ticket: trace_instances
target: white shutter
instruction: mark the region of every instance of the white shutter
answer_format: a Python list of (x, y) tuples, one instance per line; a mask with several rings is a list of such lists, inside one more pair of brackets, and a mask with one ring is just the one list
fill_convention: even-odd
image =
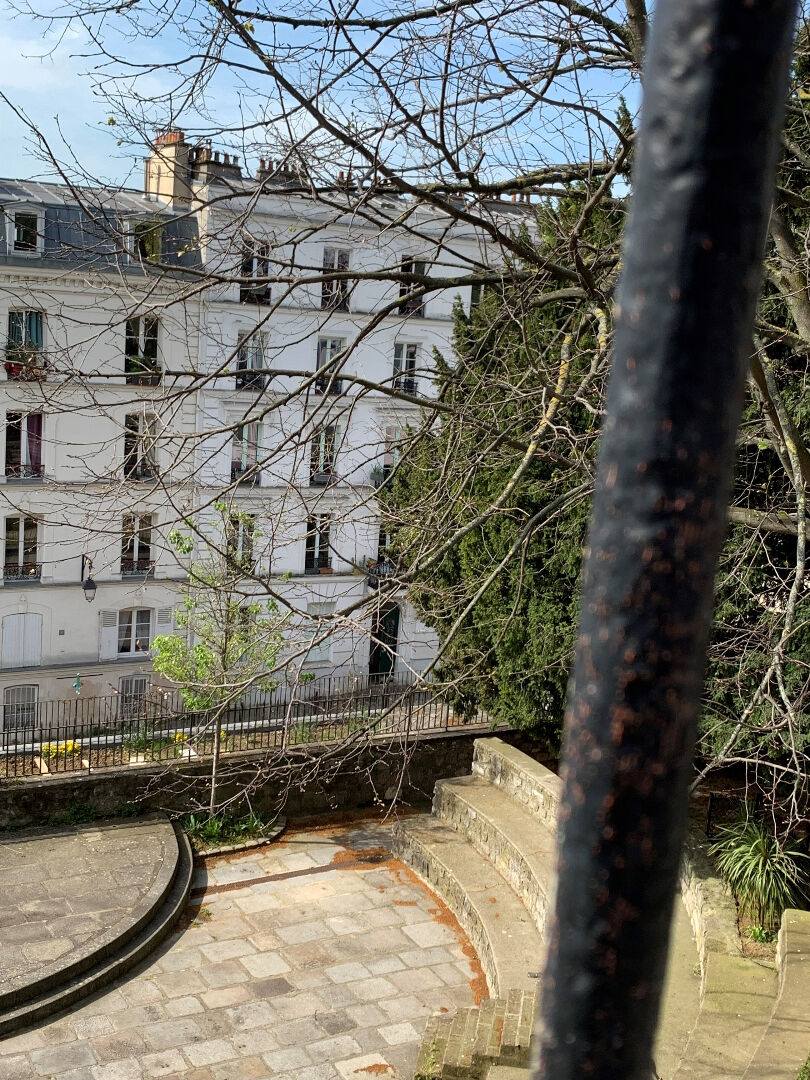
[(23, 665), (30, 666), (41, 664), (42, 655), (42, 628), (43, 618), (41, 614), (31, 613), (23, 615), (24, 624), (23, 629)]
[(24, 666), (35, 666), (41, 664), (42, 646), (42, 628), (43, 618), (41, 614), (31, 613), (19, 613), (4, 617), (2, 623), (2, 652), (0, 656), (0, 664), (4, 669)]
[(173, 608), (168, 607), (157, 609), (154, 636), (163, 635), (172, 633), (174, 628)]
[(22, 666), (23, 630), (24, 615), (15, 614), (4, 617), (2, 623), (2, 668), (10, 668)]
[(101, 610), (99, 614), (99, 660), (108, 660), (117, 658), (118, 640), (118, 612), (114, 610)]

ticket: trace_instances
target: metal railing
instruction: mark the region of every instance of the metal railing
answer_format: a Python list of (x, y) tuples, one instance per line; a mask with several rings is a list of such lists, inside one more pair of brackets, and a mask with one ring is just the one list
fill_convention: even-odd
[(221, 731), (221, 753), (282, 751), (287, 748), (338, 742), (346, 739), (365, 740), (461, 730), (491, 730), (499, 725), (485, 712), (471, 719), (457, 715), (448, 699), (428, 684), (369, 677), (348, 676), (323, 678), (293, 686), (282, 684), (262, 702), (233, 704), (224, 709), (185, 710), (178, 692), (152, 690), (142, 697), (130, 694), (72, 700), (68, 699), (5, 707), (5, 727), (0, 733), (0, 779), (82, 772), (144, 764), (194, 762), (212, 755), (216, 725)]
[(5, 478), (11, 480), (33, 479), (42, 478), (44, 474), (44, 468), (42, 464), (35, 465), (28, 463), (10, 463), (7, 461), (5, 467)]
[(3, 568), (3, 579), (6, 581), (13, 581), (17, 583), (32, 582), (38, 582), (41, 578), (42, 564), (38, 563), (27, 563), (5, 564)]

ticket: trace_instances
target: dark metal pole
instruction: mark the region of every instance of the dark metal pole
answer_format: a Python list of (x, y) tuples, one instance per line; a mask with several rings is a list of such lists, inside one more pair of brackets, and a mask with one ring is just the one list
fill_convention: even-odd
[(796, 7), (794, 0), (659, 0), (647, 48), (644, 102), (617, 318), (614, 362), (585, 570), (581, 621), (567, 721), (557, 900), (542, 998), (535, 1076), (548, 1080), (648, 1080), (668, 944), (669, 923), (679, 864), (717, 557), (721, 542), (770, 203)]

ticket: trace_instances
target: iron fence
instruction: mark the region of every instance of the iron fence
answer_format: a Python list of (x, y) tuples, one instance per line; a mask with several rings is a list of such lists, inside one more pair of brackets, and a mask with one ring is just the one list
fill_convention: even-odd
[(7, 707), (5, 728), (0, 733), (0, 778), (8, 779), (124, 767), (151, 762), (192, 762), (212, 756), (217, 728), (220, 734), (220, 752), (271, 751), (339, 741), (346, 738), (373, 739), (447, 731), (459, 728), (492, 729), (498, 726), (490, 715), (482, 713), (473, 719), (457, 715), (447, 697), (429, 684), (348, 676), (324, 678), (293, 686), (283, 684), (259, 701), (246, 701), (204, 710), (185, 710), (179, 693), (154, 689), (145, 695), (118, 695)]

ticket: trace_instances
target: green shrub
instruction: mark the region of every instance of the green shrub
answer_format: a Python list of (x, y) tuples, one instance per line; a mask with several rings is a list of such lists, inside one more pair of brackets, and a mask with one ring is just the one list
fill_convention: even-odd
[(719, 829), (719, 840), (709, 848), (717, 863), (719, 872), (728, 884), (741, 910), (755, 918), (757, 925), (765, 931), (776, 929), (785, 908), (797, 905), (805, 894), (809, 882), (805, 861), (808, 855), (784, 843), (762, 823), (746, 818), (733, 825)]
[(260, 837), (264, 835), (267, 825), (259, 815), (252, 812), (242, 817), (222, 813), (213, 815), (199, 814), (190, 814), (181, 821), (182, 826), (192, 840), (205, 846), (216, 846)]

